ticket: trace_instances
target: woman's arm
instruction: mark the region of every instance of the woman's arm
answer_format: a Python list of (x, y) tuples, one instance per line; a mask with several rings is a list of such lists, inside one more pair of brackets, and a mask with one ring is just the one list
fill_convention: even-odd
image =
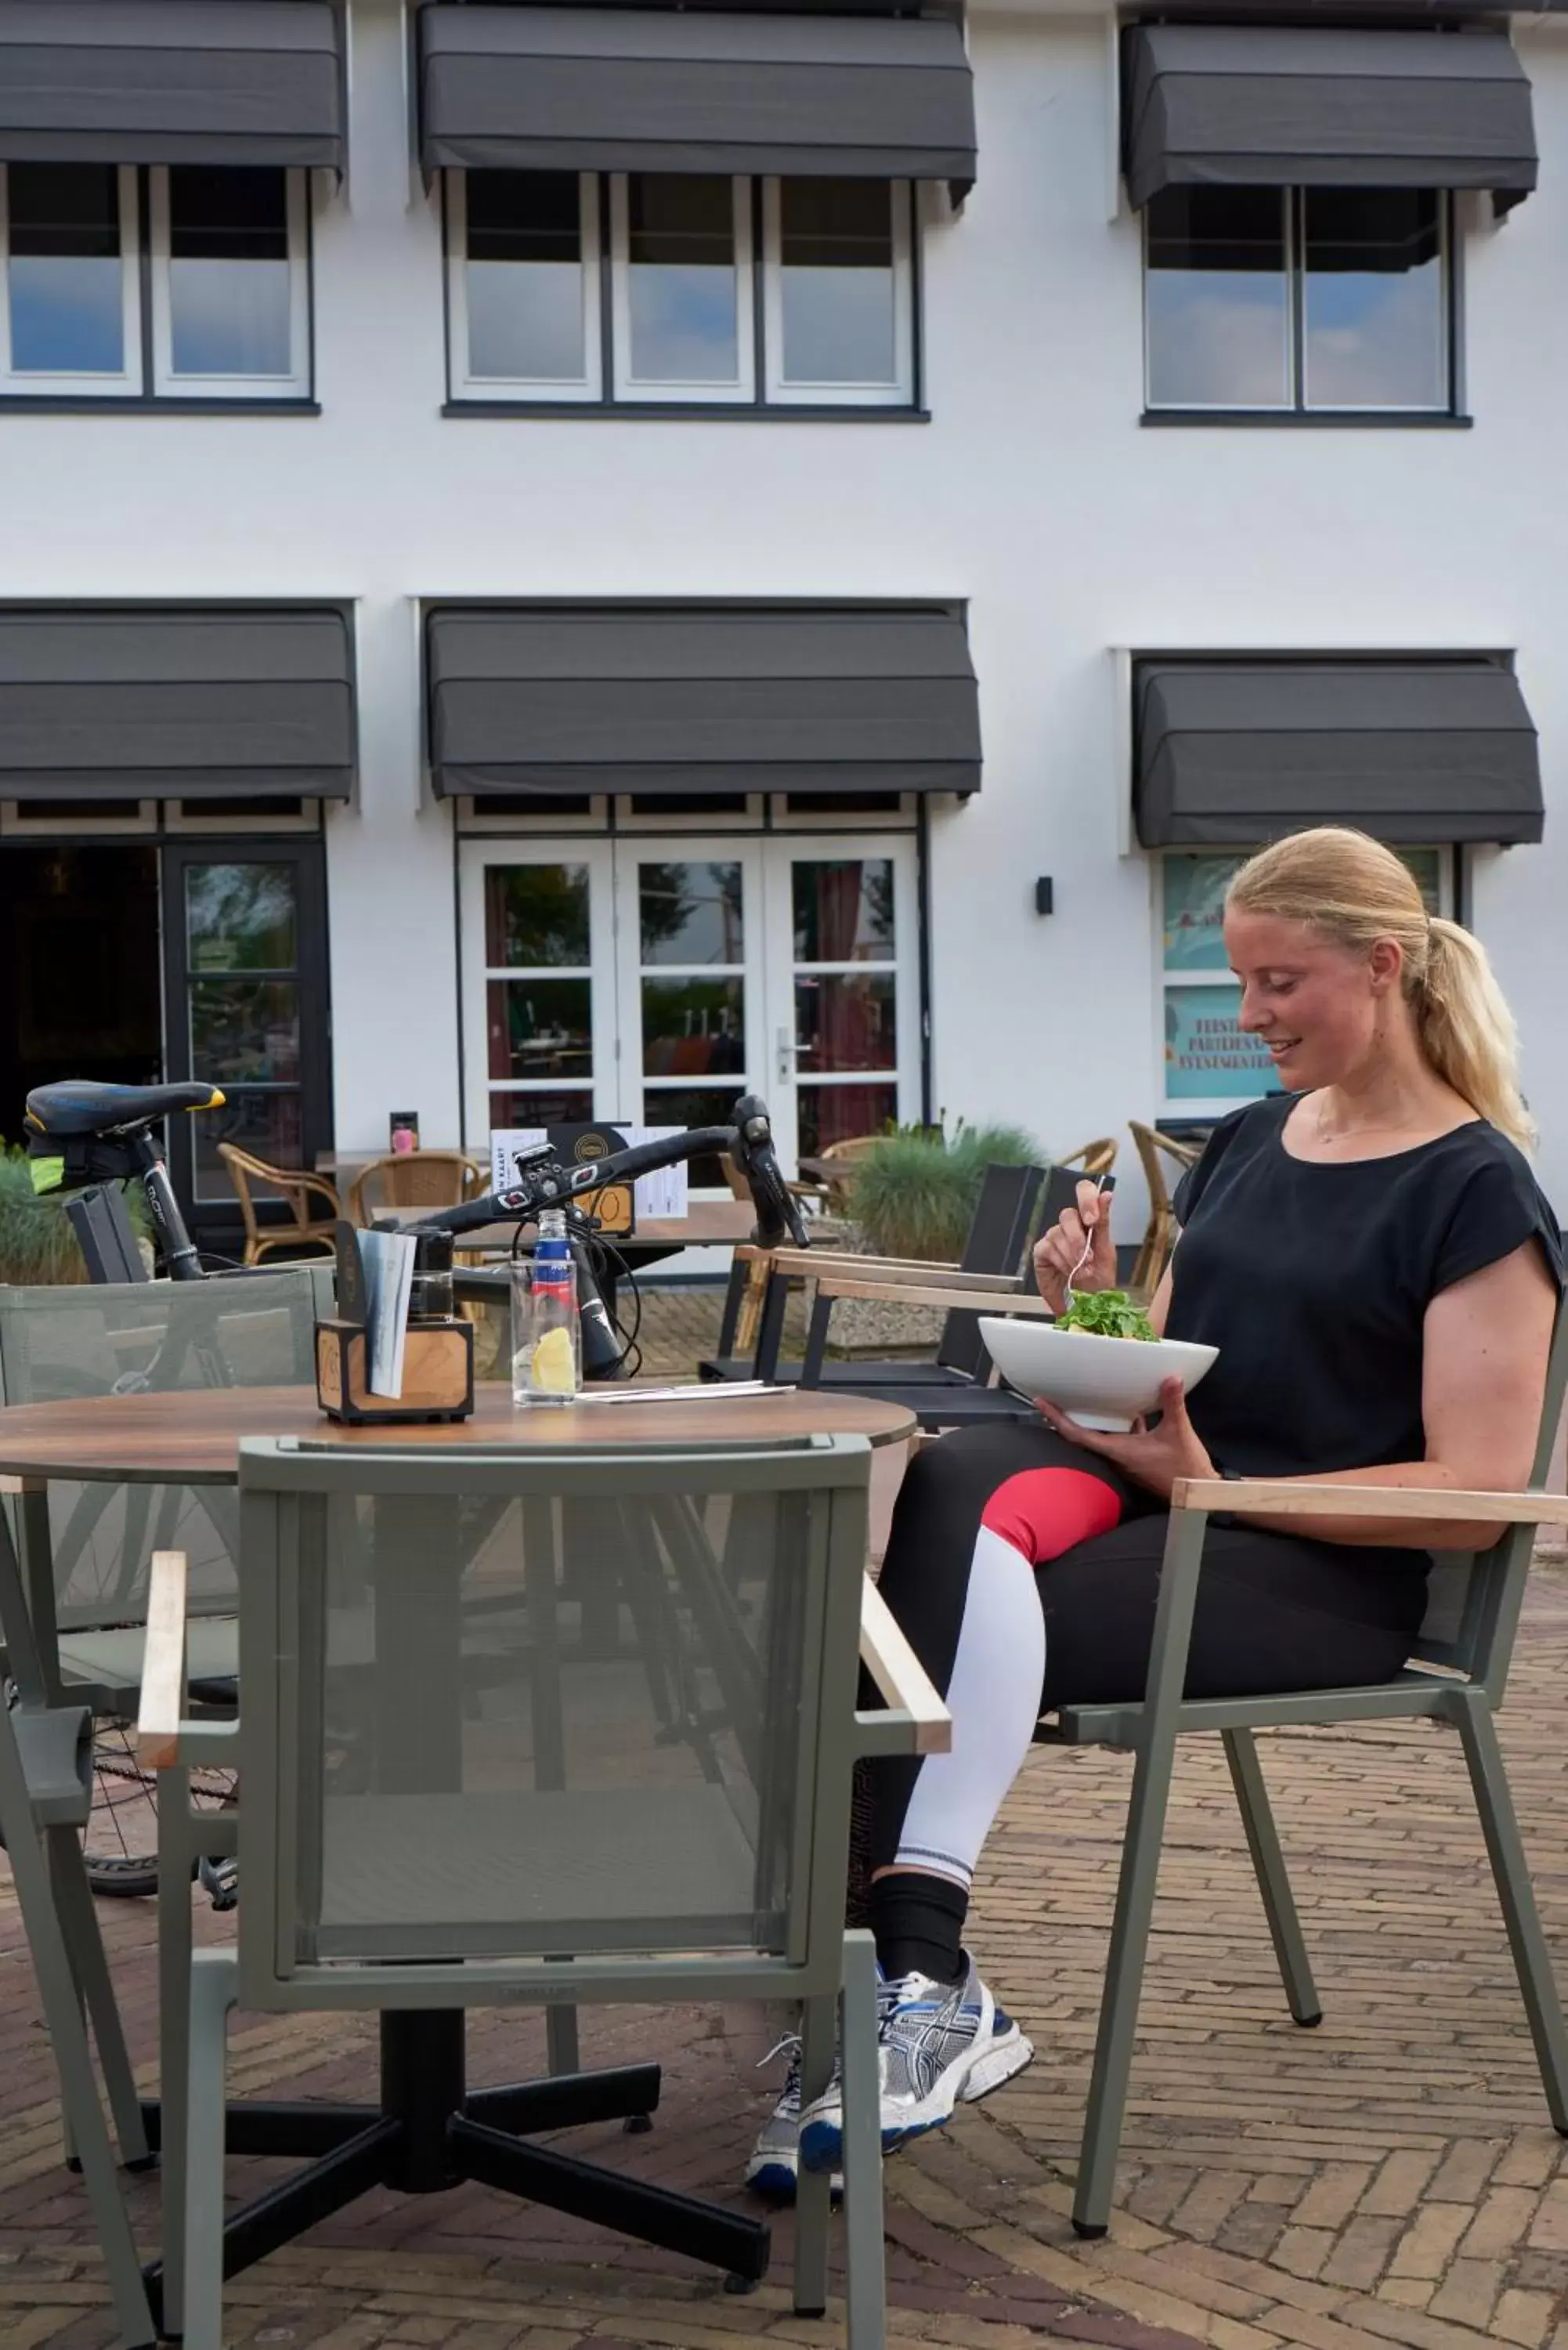
[[(1532, 1242), (1440, 1294), (1428, 1308), (1423, 1326), (1423, 1415), (1428, 1451), (1422, 1461), (1323, 1474), (1287, 1482), (1365, 1488), (1370, 1500), (1379, 1487), (1493, 1492), (1517, 1491), (1526, 1483), (1535, 1453), (1557, 1294), (1536, 1244)], [(1163, 1396), (1160, 1426), (1122, 1437), (1085, 1430), (1049, 1402), (1040, 1405), (1050, 1424), (1083, 1448), (1104, 1456), (1164, 1499), (1177, 1477), (1213, 1476), (1213, 1467), (1190, 1421), (1178, 1381)], [(1351, 1545), (1459, 1549), (1490, 1547), (1500, 1537), (1500, 1527), (1379, 1517), (1370, 1505), (1365, 1518), (1247, 1517), (1247, 1523)], [(1168, 1273), (1150, 1316), (1160, 1328), (1168, 1288)]]
[[(1490, 1492), (1512, 1492), (1525, 1486), (1533, 1462), (1557, 1301), (1555, 1288), (1535, 1242), (1532, 1242), (1438, 1295), (1427, 1310), (1423, 1329), (1423, 1416), (1428, 1452), (1421, 1461), (1342, 1472), (1302, 1482), (1343, 1485)], [(1502, 1530), (1494, 1525), (1379, 1519), (1369, 1512), (1366, 1520), (1256, 1519), (1248, 1522), (1343, 1543), (1481, 1550), (1495, 1544)]]

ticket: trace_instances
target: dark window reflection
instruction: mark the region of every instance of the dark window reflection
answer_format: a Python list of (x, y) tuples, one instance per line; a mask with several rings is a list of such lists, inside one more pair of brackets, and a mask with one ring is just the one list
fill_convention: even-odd
[(1434, 409), (1449, 404), (1442, 251), (1442, 198), (1432, 191), (1307, 189), (1303, 195), (1304, 224), (1304, 388), (1306, 405), (1315, 408)]
[(1146, 282), (1148, 395), (1150, 406), (1275, 407), (1291, 403), (1287, 256), (1287, 192), (1280, 190), (1185, 187), (1160, 190), (1146, 209), (1147, 260)]
[(644, 981), (642, 987), (643, 1061), (645, 1076), (666, 1076), (744, 1072), (744, 983), (739, 979), (690, 980)]
[[(643, 1122), (649, 1125), (691, 1128), (732, 1124), (735, 1101), (743, 1088), (739, 1081), (728, 1085), (704, 1088), (647, 1087), (643, 1099)], [(726, 1191), (729, 1180), (717, 1154), (697, 1158), (689, 1164), (689, 1182), (693, 1188)]]
[(744, 960), (744, 941), (742, 868), (738, 862), (641, 862), (639, 867), (639, 939), (642, 962), (656, 965), (737, 965)]
[(800, 1070), (848, 1071), (889, 1069), (897, 1065), (894, 978), (889, 974), (865, 977), (825, 974), (798, 975), (795, 982), (796, 1032)]
[(466, 291), (470, 376), (495, 380), (581, 381), (585, 372), (585, 327), (580, 180), (576, 172), (469, 172), (466, 181), (467, 235)]
[(799, 1150), (802, 1157), (816, 1157), (831, 1143), (882, 1132), (897, 1117), (897, 1087), (891, 1083), (877, 1085), (800, 1085), (797, 1093)]
[(281, 170), (178, 165), (169, 172), (170, 253), (169, 274), (172, 367), (176, 374), (287, 377), (293, 370), (286, 173)]
[(784, 180), (780, 189), (784, 378), (789, 382), (882, 385), (897, 380), (892, 186), (874, 180)]
[(876, 858), (794, 861), (792, 870), (794, 953), (797, 962), (840, 962), (891, 960), (895, 950), (893, 860)]
[(485, 957), (490, 968), (587, 967), (590, 961), (588, 881), (587, 867), (575, 864), (486, 868), (484, 878)]
[(584, 980), (493, 980), (487, 983), (488, 1069), (491, 1079), (592, 1078), (590, 981)]
[(5, 168), (8, 211), (8, 298), (12, 369), (20, 374), (120, 374), (125, 365), (119, 175), (114, 166), (16, 162)]

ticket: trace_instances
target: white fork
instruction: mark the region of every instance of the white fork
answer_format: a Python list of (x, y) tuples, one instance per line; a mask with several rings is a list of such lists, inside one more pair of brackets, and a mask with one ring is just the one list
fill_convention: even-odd
[[(1073, 1281), (1089, 1261), (1093, 1253), (1095, 1232), (1097, 1228), (1097, 1224), (1088, 1229), (1085, 1247), (1079, 1258), (1074, 1264), (1065, 1283), (1063, 1313), (1070, 1312), (1074, 1303)], [(1104, 1176), (1096, 1181), (1096, 1198), (1097, 1201), (1103, 1195)]]

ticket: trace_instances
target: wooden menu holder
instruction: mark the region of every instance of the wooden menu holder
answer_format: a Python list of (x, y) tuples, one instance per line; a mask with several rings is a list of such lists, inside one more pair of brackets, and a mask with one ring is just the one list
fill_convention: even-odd
[(347, 1424), (399, 1424), (455, 1421), (471, 1416), (473, 1409), (473, 1328), (469, 1322), (453, 1316), (410, 1321), (405, 1335), (401, 1394), (394, 1399), (369, 1391), (369, 1295), (358, 1236), (352, 1226), (341, 1222), (337, 1228), (338, 1316), (316, 1325), (316, 1366), (318, 1405), (327, 1417)]

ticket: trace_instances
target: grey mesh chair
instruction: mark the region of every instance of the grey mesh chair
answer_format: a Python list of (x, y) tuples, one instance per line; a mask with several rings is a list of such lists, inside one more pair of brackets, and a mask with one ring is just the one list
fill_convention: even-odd
[(1179, 1482), (1174, 1490), (1145, 1698), (1136, 1705), (1064, 1708), (1057, 1732), (1064, 1742), (1132, 1748), (1136, 1761), (1072, 2219), (1080, 2236), (1104, 2236), (1109, 2219), (1177, 1737), (1189, 1731), (1220, 1731), (1292, 2017), (1303, 2027), (1319, 2023), (1322, 2012), (1254, 1742), (1256, 1730), (1373, 1720), (1427, 1719), (1451, 1723), (1459, 1732), (1553, 2127), (1568, 2137), (1568, 2037), (1496, 1733), (1537, 1526), (1568, 1523), (1568, 1499), (1542, 1492), (1568, 1378), (1568, 1313), (1559, 1314), (1529, 1492), (1477, 1494), (1407, 1490), (1378, 1495), (1379, 1513), (1441, 1523), (1495, 1522), (1506, 1530), (1491, 1550), (1437, 1558), (1415, 1659), (1395, 1680), (1380, 1686), (1251, 1699), (1187, 1700), (1182, 1691), (1207, 1526), (1210, 1512), (1263, 1512), (1282, 1517), (1366, 1513), (1366, 1489), (1267, 1482)]
[[(0, 1404), (53, 1403), (148, 1383), (175, 1390), (217, 1384), (258, 1387), (306, 1385), (314, 1379), (314, 1322), (330, 1308), (330, 1268), (299, 1267), (199, 1283), (0, 1287)], [(232, 1492), (221, 1488), (55, 1482), (49, 1494), (50, 1556), (25, 1561), (33, 1602), (46, 1604), (56, 1634), (60, 1685), (102, 1715), (134, 1714), (152, 1551), (181, 1544), (191, 1562), (191, 1670), (195, 1680), (232, 1677), (235, 1668), (235, 1510)]]
[[(607, 2224), (752, 2282), (767, 2267), (769, 2230), (755, 2220), (532, 2143), (531, 2132), (618, 2116), (646, 2122), (659, 2095), (657, 2064), (471, 2093), (464, 2083), (464, 2009), (494, 2004), (800, 2000), (806, 2096), (826, 2085), (842, 2005), (850, 2336), (856, 2350), (879, 2350), (884, 2335), (875, 1960), (869, 1938), (843, 1928), (851, 1768), (857, 1754), (945, 1748), (950, 1721), (865, 1575), (869, 1451), (864, 1440), (815, 1437), (774, 1446), (539, 1454), (249, 1441), (242, 1448), (241, 1713), (237, 1726), (181, 1722), (180, 1562), (160, 1556), (142, 1716), (144, 1754), (161, 1767), (230, 1756), (241, 1772), (239, 1949), (196, 1954), (188, 2065), (189, 2162), (165, 2128), (166, 2257), (149, 2282), (166, 2326), (194, 2350), (220, 2350), (222, 2281), (379, 2184), (423, 2194), (470, 2179)], [(247, 2140), (223, 2095), (225, 2016), (236, 2001), (256, 2012), (369, 2008), (381, 2011), (382, 2098), (374, 2107), (296, 2109), (302, 2174), (223, 2222), (223, 2151)], [(616, 1655), (578, 1661), (556, 1641), (563, 1520), (583, 1500), (604, 1514), (602, 1572), (640, 1587)], [(808, 2313), (826, 2304), (828, 2180), (801, 2181), (794, 2300)], [(679, 1737), (663, 1727), (642, 1650), (651, 1641), (677, 1662), (687, 1701)], [(889, 1706), (857, 1712), (857, 1651)]]
[[(81, 1839), (92, 1802), (91, 1714), (84, 1704), (51, 1701), (42, 1655), (34, 1634), (8, 1523), (0, 1513), (0, 1625), (7, 1648), (15, 1702), (0, 1706), (0, 1827), (60, 2085), (66, 2149), (82, 2171), (104, 2257), (120, 2340), (131, 2350), (154, 2343), (155, 2332), (93, 2066), (88, 2021), (123, 2163), (140, 2169), (152, 2159), (84, 1865)], [(42, 1492), (24, 1497), (24, 1506), (43, 1503)]]

